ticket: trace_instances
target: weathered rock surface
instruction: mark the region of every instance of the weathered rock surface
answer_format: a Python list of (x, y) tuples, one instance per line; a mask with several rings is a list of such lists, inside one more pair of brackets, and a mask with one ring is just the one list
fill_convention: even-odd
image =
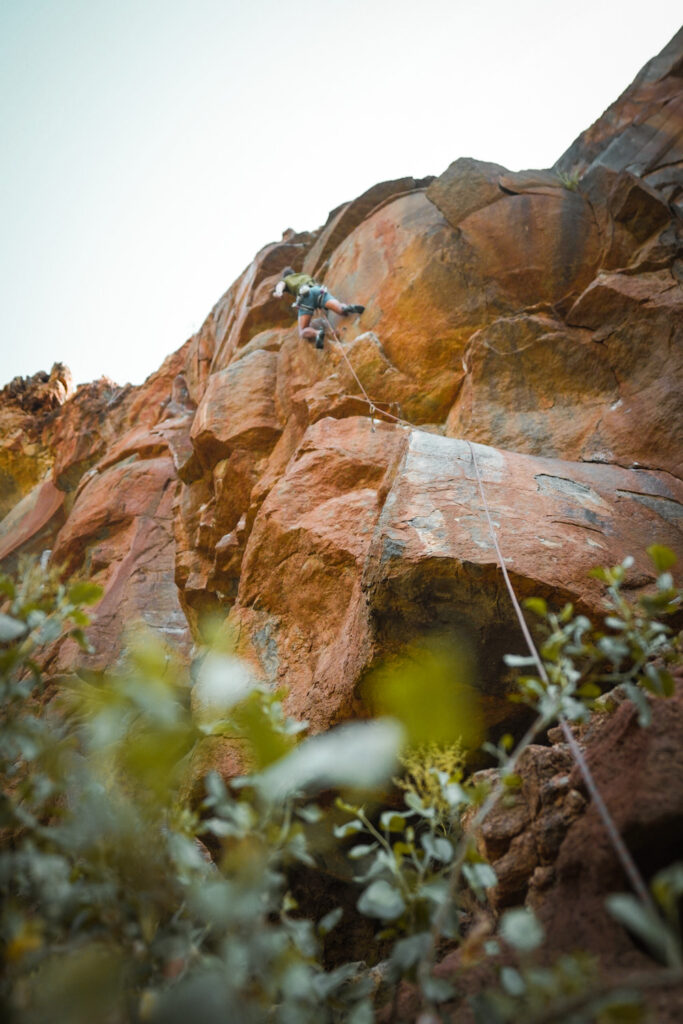
[[(50, 375), (9, 384), (2, 412), (0, 554), (11, 565), (20, 553), (50, 548), (69, 568), (95, 572), (108, 586), (106, 642), (115, 658), (116, 615), (124, 616), (122, 572), (138, 582), (138, 540), (160, 572), (159, 606), (177, 628), (179, 606), (193, 632), (206, 611), (239, 618), (242, 640), (269, 679), (287, 679), (295, 712), (313, 717), (318, 728), (363, 708), (357, 690), (364, 669), (401, 635), (467, 608), (462, 623), (488, 652), (484, 689), (494, 686), (500, 650), (511, 641), (512, 628), (489, 547), (463, 438), (488, 446), (481, 459), (503, 533), (503, 546), (523, 590), (572, 597), (594, 608), (586, 568), (659, 540), (680, 549), (680, 485), (683, 418), (680, 396), (683, 302), (678, 168), (681, 34), (552, 169), (512, 172), (499, 165), (460, 157), (437, 179), (402, 178), (380, 184), (336, 210), (317, 233), (286, 231), (280, 241), (265, 246), (212, 310), (199, 332), (138, 389), (100, 381), (72, 392), (67, 370), (57, 364)], [(315, 273), (341, 299), (365, 302), (364, 315), (337, 323), (340, 345), (329, 339), (322, 355), (298, 339), (288, 302), (275, 300), (271, 289), (285, 263)], [(368, 396), (378, 410), (428, 429), (427, 435), (370, 421)], [(154, 598), (132, 598), (131, 607), (155, 619)], [(542, 471), (534, 460), (562, 460)]]
[[(195, 457), (188, 435), (195, 410), (179, 370), (184, 364), (184, 350), (173, 355), (141, 388), (119, 387), (106, 379), (78, 388), (69, 398), (58, 389), (56, 402), (48, 381), (32, 379), (10, 386), (33, 415), (24, 417), (10, 443), (21, 452), (39, 441), (41, 448), (37, 460), (44, 477), (0, 522), (0, 556), (4, 567), (13, 568), (20, 556), (52, 548), (52, 561), (67, 572), (85, 575), (103, 584), (107, 590), (90, 633), (95, 650), (90, 665), (104, 667), (117, 661), (127, 626), (141, 619), (186, 652), (191, 637), (174, 582), (173, 506), (180, 468)], [(77, 654), (75, 645), (66, 644), (52, 660), (54, 671), (70, 669)], [(4, 420), (16, 413), (11, 398), (0, 414)], [(49, 390), (45, 403), (42, 398), (46, 385)], [(57, 367), (63, 379), (69, 372)]]
[(16, 504), (0, 523), (0, 559), (7, 563), (8, 569), (15, 561), (10, 557), (16, 552), (34, 555), (49, 547), (56, 530), (60, 528), (64, 521), (63, 509), (65, 502), (65, 494), (56, 487), (52, 480), (48, 478), (39, 483), (22, 499)]
[[(311, 427), (260, 510), (246, 546), (237, 598), (231, 614), (250, 643), (244, 646), (269, 682), (289, 685), (291, 710), (319, 729), (364, 710), (358, 687), (367, 668), (424, 634), (446, 628), (468, 638), (478, 651), (481, 686), (490, 722), (510, 714), (502, 681), (502, 654), (518, 646), (518, 628), (501, 579), (482, 504), (469, 443), (379, 422), (373, 430), (367, 417), (339, 420), (325, 419)], [(601, 587), (587, 575), (594, 564), (614, 564), (625, 550), (637, 553), (631, 581), (636, 590), (654, 581), (644, 549), (655, 535), (664, 544), (680, 545), (679, 517), (683, 514), (683, 484), (667, 474), (531, 457), (476, 445), (474, 449), (501, 546), (518, 594), (573, 600), (591, 615), (601, 612)]]
[[(550, 731), (551, 745), (530, 745), (520, 759), (521, 789), (495, 805), (476, 837), (480, 852), (493, 864), (498, 878), (497, 885), (488, 891), (491, 909), (477, 911), (476, 921), (485, 939), (495, 926), (495, 913), (525, 901), (544, 926), (545, 939), (536, 956), (542, 963), (553, 964), (562, 956), (581, 950), (598, 959), (604, 977), (628, 987), (636, 973), (646, 974), (658, 968), (650, 953), (609, 915), (605, 901), (607, 894), (629, 892), (629, 883), (559, 727)], [(623, 842), (647, 883), (663, 868), (680, 858), (683, 829), (683, 681), (679, 680), (672, 699), (649, 698), (653, 720), (646, 729), (638, 725), (636, 708), (617, 691), (603, 699), (609, 708), (595, 714), (589, 725), (573, 729)], [(446, 955), (436, 969), (437, 976), (457, 981), (464, 998), (448, 1007), (453, 1019), (464, 1024), (475, 1024), (469, 998), (474, 993), (501, 986), (495, 967), (467, 947), (468, 943)], [(659, 1024), (679, 1024), (681, 1005), (681, 986), (647, 990), (647, 1014)], [(405, 985), (399, 999), (401, 1019), (415, 1019), (421, 1007), (412, 986)], [(492, 782), (494, 769), (478, 773), (479, 780)]]
[[(644, 878), (648, 881), (659, 871), (680, 857), (683, 829), (683, 690), (680, 681), (676, 694), (667, 700), (651, 700), (652, 722), (646, 729), (638, 725), (636, 708), (626, 701), (613, 713), (593, 723), (581, 740), (590, 768), (618, 830)], [(553, 945), (558, 945), (558, 908), (563, 907), (561, 930), (569, 930), (578, 946), (596, 952), (608, 947), (622, 963), (642, 958), (627, 933), (612, 920), (604, 906), (604, 891), (627, 891), (628, 882), (594, 805), (589, 801), (584, 812), (573, 816), (562, 842), (555, 863), (553, 884), (541, 893), (532, 893), (532, 900), (547, 927)], [(569, 791), (575, 788), (587, 794), (578, 768), (573, 765), (568, 780)]]
[(303, 267), (305, 272), (315, 277), (320, 276), (325, 269), (331, 255), (353, 230), (361, 224), (370, 214), (393, 198), (426, 187), (433, 179), (416, 180), (410, 176), (392, 181), (384, 182), (372, 187), (356, 199), (331, 212), (327, 222), (323, 227), (306, 257)]
[(49, 473), (53, 459), (53, 446), (50, 439), (51, 427), (56, 412), (74, 392), (70, 371), (60, 363), (55, 363), (50, 374), (39, 373), (29, 378), (16, 378), (0, 390), (0, 517), (3, 517)]
[[(683, 306), (678, 160), (680, 132), (680, 33), (552, 170), (510, 172), (498, 165), (460, 157), (437, 179), (401, 178), (375, 186), (335, 211), (317, 233), (286, 231), (281, 241), (265, 246), (217, 304), (198, 333), (139, 389), (99, 381), (72, 392), (67, 370), (57, 364), (50, 375), (9, 384), (2, 412), (0, 553), (13, 563), (19, 553), (49, 547), (71, 568), (93, 569), (119, 594), (123, 564), (136, 573), (131, 544), (145, 523), (166, 524), (152, 547), (172, 559), (176, 596), (194, 630), (203, 611), (229, 612), (242, 620), (244, 644), (257, 650), (269, 602), (268, 650), (288, 651), (276, 674), (286, 676), (300, 714), (315, 705), (318, 728), (358, 708), (355, 692), (362, 666), (383, 647), (367, 624), (373, 617), (427, 625), (422, 596), (400, 605), (418, 579), (432, 580), (474, 611), (468, 622), (491, 652), (489, 630), (506, 643), (498, 579), (492, 561), (476, 586), (470, 576), (488, 542), (460, 437), (488, 446), (485, 467), (500, 459), (506, 490), (502, 521), (515, 512), (528, 531), (511, 528), (501, 539), (525, 589), (590, 599), (583, 575), (592, 561), (616, 559), (656, 538), (679, 547), (682, 417), (680, 395)], [(338, 323), (341, 346), (330, 342), (322, 355), (298, 340), (288, 304), (272, 298), (272, 287), (285, 263), (315, 273), (338, 297), (366, 302), (364, 317)], [(577, 508), (547, 529), (549, 494), (531, 480), (567, 480), (562, 498)], [(366, 394), (378, 408), (454, 441), (382, 425), (370, 429)], [(539, 471), (521, 456), (564, 461), (571, 469)], [(390, 511), (397, 502), (420, 529), (390, 523)], [(418, 490), (398, 467), (402, 460), (421, 466)], [(357, 650), (345, 652), (345, 629), (359, 630)], [(303, 697), (313, 686), (337, 695), (331, 701)], [(550, 553), (562, 551), (563, 573), (550, 572)], [(616, 483), (617, 466), (644, 472)], [(301, 507), (290, 503), (303, 478), (307, 488)], [(286, 536), (287, 559), (269, 563)], [(306, 618), (308, 608), (330, 608), (315, 621)], [(381, 536), (393, 554), (377, 557)], [(361, 602), (369, 602), (362, 627), (357, 619)], [(329, 479), (334, 479), (334, 502), (327, 498)]]
[(666, 47), (642, 69), (634, 81), (597, 121), (576, 140), (557, 162), (556, 168), (566, 173), (583, 173), (593, 164), (616, 170), (628, 169), (657, 188), (680, 208), (683, 189), (681, 170), (683, 163), (683, 96), (681, 90), (681, 55), (683, 47), (683, 28)]

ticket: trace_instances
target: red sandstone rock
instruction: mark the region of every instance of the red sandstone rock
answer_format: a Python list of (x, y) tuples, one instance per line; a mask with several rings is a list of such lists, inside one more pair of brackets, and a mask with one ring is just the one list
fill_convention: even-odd
[(604, 446), (601, 438), (594, 440), (604, 415), (619, 399), (619, 386), (604, 346), (594, 342), (590, 331), (567, 327), (565, 323), (546, 314), (522, 315), (499, 320), (473, 334), (464, 359), (466, 374), (461, 389), (448, 417), (445, 431), (449, 436), (464, 437), (524, 453), (562, 457), (593, 456), (600, 453)]
[(427, 196), (441, 211), (450, 224), (455, 228), (472, 213), (502, 199), (504, 194), (500, 184), (500, 178), (508, 172), (501, 165), (465, 158), (459, 158), (450, 165), (444, 173), (434, 180), (427, 190)]
[(560, 188), (548, 194), (530, 193), (508, 196), (501, 201), (471, 214), (460, 226), (464, 239), (473, 249), (484, 272), (494, 278), (504, 295), (518, 308), (544, 303), (559, 304), (569, 296), (577, 293), (590, 282), (598, 266), (600, 240), (590, 206), (579, 193)]
[[(140, 618), (174, 639), (182, 650), (187, 650), (189, 635), (174, 583), (174, 553), (172, 533), (172, 505), (178, 472), (188, 471), (195, 457), (188, 435), (194, 412), (185, 380), (177, 374), (186, 356), (182, 348), (138, 389), (120, 388), (105, 380), (80, 388), (45, 420), (38, 413), (37, 426), (51, 441), (44, 458), (52, 465), (52, 479), (45, 480), (0, 523), (0, 550), (6, 569), (14, 566), (17, 554), (38, 552), (54, 545), (53, 560), (67, 571), (90, 575), (106, 587), (90, 636), (97, 650), (91, 663), (106, 666), (118, 657), (126, 628)], [(78, 655), (73, 644), (63, 647), (53, 667), (68, 669)], [(29, 420), (23, 433), (37, 429)]]
[[(377, 334), (387, 363), (413, 383), (414, 392), (403, 404), (403, 416), (423, 422), (442, 420), (452, 401), (462, 375), (461, 356), (472, 330), (509, 307), (498, 298), (495, 284), (487, 285), (474, 254), (422, 192), (417, 192), (389, 203), (360, 225), (333, 254), (324, 282), (340, 300), (366, 303), (361, 329)], [(349, 325), (345, 332), (346, 339), (362, 333), (359, 325)], [(481, 280), (482, 290), (468, 288), (467, 281), (473, 277)]]
[[(51, 435), (61, 407), (73, 393), (73, 386), (70, 371), (62, 363), (55, 363), (50, 374), (42, 372), (26, 378), (17, 377), (0, 391), (0, 519), (5, 516), (42, 481), (51, 469), (54, 461), (54, 447)], [(4, 524), (6, 533), (12, 529), (9, 522)]]
[[(80, 490), (67, 522), (58, 535), (52, 559), (67, 572), (84, 574), (105, 588), (105, 593), (97, 608), (88, 636), (96, 651), (88, 662), (102, 668), (116, 661), (127, 630), (141, 622), (160, 633), (182, 652), (188, 648), (189, 635), (174, 583), (174, 558), (172, 524), (172, 508), (175, 474), (172, 460), (166, 455), (132, 462), (127, 460), (92, 476)], [(69, 665), (74, 653), (68, 650), (60, 655), (61, 668)]]
[(680, 63), (683, 44), (683, 30), (680, 30), (667, 46), (641, 70), (634, 81), (597, 121), (576, 140), (557, 162), (556, 168), (567, 173), (583, 172), (588, 166), (597, 164), (619, 170), (627, 167), (659, 188), (664, 187), (673, 199), (681, 194), (680, 169), (683, 158), (683, 98), (680, 85)]
[[(660, 869), (680, 858), (683, 827), (683, 694), (680, 687), (672, 699), (652, 699), (652, 723), (644, 729), (637, 724), (637, 713), (631, 702), (624, 702), (617, 711), (595, 722), (584, 744), (587, 761), (614, 822), (643, 876), (649, 880)], [(570, 947), (579, 947), (600, 956), (606, 969), (645, 966), (649, 960), (634, 944), (628, 933), (610, 917), (605, 906), (605, 893), (628, 891), (628, 883), (596, 809), (591, 802), (566, 825), (555, 855), (555, 870), (550, 884), (532, 889), (531, 900), (546, 929), (548, 956), (556, 956)], [(570, 785), (584, 789), (578, 768), (573, 766)]]
[(65, 495), (57, 489), (51, 480), (48, 479), (39, 484), (15, 506), (0, 523), (0, 559), (6, 569), (15, 568), (17, 556), (25, 554), (37, 554), (50, 547), (57, 530), (62, 526), (64, 519), (63, 507)]
[(26, 413), (46, 412), (60, 407), (74, 392), (72, 376), (68, 367), (61, 363), (54, 363), (49, 375), (41, 371), (31, 377), (16, 377), (2, 389), (1, 396), (3, 404), (10, 403), (18, 406)]
[[(464, 442), (378, 423), (373, 434), (367, 418), (320, 421), (308, 430), (298, 451), (258, 512), (246, 549), (233, 618), (240, 623), (243, 641), (268, 680), (290, 686), (290, 710), (322, 728), (359, 710), (357, 686), (370, 665), (438, 624), (473, 639), (480, 653), (480, 682), (490, 720), (509, 715), (501, 682), (501, 655), (517, 645), (518, 629), (506, 597), (482, 507), (469, 447)], [(587, 573), (596, 564), (612, 564), (627, 550), (636, 553), (633, 586), (644, 586), (654, 578), (643, 549), (655, 539), (681, 549), (680, 533), (671, 520), (683, 505), (683, 487), (665, 474), (529, 457), (477, 446), (478, 460), (499, 539), (518, 592), (573, 600), (593, 614), (601, 609), (601, 588)]]
[(54, 447), (55, 455), (53, 474), (56, 485), (63, 491), (75, 491), (83, 474), (92, 467), (118, 434), (124, 415), (129, 389), (121, 388), (105, 377), (98, 381), (80, 387), (55, 424), (54, 435)]
[(381, 183), (372, 187), (352, 202), (346, 203), (332, 212), (306, 257), (303, 268), (305, 272), (316, 278), (322, 273), (331, 255), (344, 239), (379, 206), (384, 204), (391, 198), (419, 189), (430, 182), (432, 178), (417, 182), (412, 176)]
[(281, 430), (274, 402), (277, 356), (266, 350), (258, 350), (211, 376), (205, 393), (194, 420), (191, 436), (195, 449), (204, 465), (209, 467), (227, 455), (236, 444), (260, 446), (275, 442)]
[(387, 484), (386, 475), (400, 452), (402, 433), (380, 423), (373, 432), (367, 418), (321, 421), (311, 428), (283, 478), (274, 486), (261, 508), (247, 545), (238, 601), (231, 615), (267, 678), (287, 681), (292, 711), (311, 720), (317, 730), (348, 715), (354, 696), (347, 680), (356, 679), (363, 635), (354, 629), (362, 602), (361, 576)]
[(285, 303), (281, 300), (273, 300), (270, 293), (281, 270), (288, 265), (300, 270), (305, 255), (314, 237), (307, 233), (294, 236), (286, 241), (265, 246), (256, 256), (249, 266), (216, 305), (211, 315), (211, 330), (213, 334), (211, 372), (226, 368), (238, 348), (244, 345), (257, 333), (269, 327), (280, 327), (288, 316)]
[[(460, 158), (433, 182), (406, 178), (380, 184), (336, 210), (318, 233), (285, 232), (281, 241), (265, 246), (213, 308), (199, 332), (138, 389), (101, 381), (83, 388), (56, 408), (29, 413), (15, 401), (0, 465), (10, 483), (5, 512), (51, 471), (55, 487), (68, 495), (56, 552), (72, 567), (94, 568), (106, 584), (110, 640), (119, 599), (122, 618), (137, 569), (127, 558), (163, 514), (163, 529), (148, 547), (164, 579), (158, 598), (163, 608), (175, 608), (165, 574), (172, 564), (177, 596), (194, 630), (203, 611), (229, 613), (242, 624), (242, 640), (269, 679), (286, 679), (292, 689), (291, 707), (321, 728), (353, 712), (368, 713), (356, 688), (365, 668), (417, 631), (439, 621), (469, 629), (483, 651), (482, 684), (491, 720), (504, 714), (498, 656), (513, 640), (513, 624), (502, 593), (466, 448), (458, 437), (486, 442), (482, 467), (511, 568), (523, 593), (571, 596), (594, 611), (598, 592), (584, 576), (590, 565), (640, 553), (655, 538), (680, 548), (680, 411), (676, 388), (681, 304), (677, 252), (679, 227), (660, 157), (643, 167), (615, 157), (633, 145), (629, 109), (663, 137), (661, 111), (673, 112), (674, 47), (661, 56), (610, 114), (610, 159), (595, 159), (607, 136), (595, 131), (585, 177), (567, 170), (510, 172), (501, 166)], [(312, 269), (340, 299), (366, 303), (364, 315), (336, 322), (340, 345), (329, 332), (322, 353), (298, 338), (294, 312), (271, 292), (284, 264)], [(0, 531), (14, 551), (59, 525), (59, 494), (42, 492), (40, 515), (22, 506)], [(378, 422), (373, 430), (364, 389), (378, 410), (428, 427), (429, 435)], [(667, 472), (626, 471), (634, 464)], [(649, 577), (639, 561), (640, 584)]]
[(595, 438), (604, 452), (602, 457), (611, 462), (629, 462), (667, 470), (680, 477), (683, 457), (683, 408), (676, 382), (681, 379), (683, 368), (683, 288), (668, 268), (657, 272), (642, 274), (601, 274), (578, 299), (567, 315), (568, 323), (593, 330), (593, 339), (603, 346), (618, 385), (618, 399), (605, 413)]

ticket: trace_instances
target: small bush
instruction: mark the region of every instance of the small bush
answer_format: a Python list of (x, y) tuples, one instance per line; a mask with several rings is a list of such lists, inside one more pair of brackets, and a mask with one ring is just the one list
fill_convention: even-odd
[[(188, 675), (165, 647), (149, 636), (132, 641), (116, 674), (85, 673), (46, 688), (39, 664), (42, 650), (68, 634), (86, 648), (87, 608), (101, 593), (89, 583), (65, 584), (30, 563), (16, 580), (0, 576), (0, 692), (4, 725), (0, 740), (2, 848), (0, 852), (0, 930), (5, 968), (0, 988), (3, 1010), (19, 1024), (146, 1021), (173, 1024), (193, 1015), (204, 1021), (370, 1024), (375, 1006), (405, 978), (416, 984), (424, 1010), (438, 1020), (441, 1007), (458, 997), (452, 981), (432, 971), (440, 947), (465, 943), (466, 962), (511, 951), (519, 962), (498, 968), (500, 987), (481, 994), (475, 1006), (479, 1021), (523, 1021), (634, 1020), (640, 1000), (609, 987), (593, 962), (579, 955), (540, 970), (532, 960), (543, 933), (530, 911), (518, 908), (501, 918), (497, 933), (469, 931), (472, 900), (484, 905), (497, 876), (477, 851), (473, 836), (499, 798), (520, 784), (515, 770), (522, 750), (557, 717), (586, 719), (601, 691), (619, 685), (636, 704), (645, 727), (651, 702), (673, 692), (672, 667), (680, 658), (676, 637), (660, 619), (681, 609), (681, 595), (672, 584), (670, 551), (652, 548), (658, 578), (652, 592), (632, 604), (622, 594), (629, 563), (595, 572), (605, 586), (608, 615), (599, 629), (568, 606), (557, 613), (539, 599), (528, 603), (543, 629), (543, 676), (532, 674), (533, 659), (508, 659), (521, 673), (518, 697), (536, 710), (536, 721), (517, 745), (509, 736), (486, 748), (498, 763), (498, 782), (476, 787), (466, 775), (464, 753), (454, 734), (459, 712), (473, 737), (481, 729), (471, 690), (459, 677), (452, 698), (440, 648), (426, 659), (438, 668), (429, 691), (444, 704), (424, 711), (425, 675), (413, 656), (407, 671), (379, 674), (388, 718), (344, 725), (322, 736), (305, 737), (305, 727), (283, 714), (282, 697), (255, 684), (229, 650), (216, 649), (197, 673), (204, 702), (195, 718), (188, 709)], [(376, 971), (350, 958), (332, 971), (322, 967), (322, 943), (332, 928), (344, 926), (341, 907), (317, 921), (303, 916), (288, 890), (288, 871), (295, 864), (315, 871), (321, 835), (341, 845), (356, 872), (358, 910), (376, 923), (378, 941), (389, 953)], [(663, 985), (683, 978), (677, 903), (683, 890), (680, 865), (672, 865), (654, 879), (649, 909), (628, 895), (610, 899), (610, 912), (643, 939), (667, 965), (657, 977)], [(230, 782), (210, 773), (199, 807), (181, 799), (183, 775), (198, 742), (219, 735), (241, 744), (251, 773)], [(396, 781), (404, 805), (377, 808), (377, 791), (395, 776), (400, 757), (404, 772)], [(428, 723), (441, 718), (438, 742), (428, 740)], [(323, 794), (341, 792), (334, 813)], [(638, 979), (642, 992), (654, 984), (650, 975)]]

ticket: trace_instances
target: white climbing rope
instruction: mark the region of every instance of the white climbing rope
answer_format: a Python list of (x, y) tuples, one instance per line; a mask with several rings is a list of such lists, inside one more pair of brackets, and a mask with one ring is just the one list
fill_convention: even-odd
[[(559, 715), (558, 720), (563, 733), (612, 844), (626, 874), (634, 890), (647, 908), (655, 913), (654, 904), (643, 879), (633, 859), (620, 834), (596, 784), (588, 764), (565, 716)], [(510, 579), (498, 541), (496, 531), (490, 513), (473, 444), (467, 440), (471, 455), (489, 529), (500, 567), (516, 614), (530, 654), (534, 661), (540, 677), (547, 687), (550, 683), (545, 667), (532, 638)]]
[[(562, 731), (619, 860), (634, 891), (648, 910), (656, 914), (654, 903), (641, 874), (619, 832), (599, 790), (582, 751), (566, 718), (561, 714), (558, 719)], [(471, 442), (467, 440), (487, 522), (500, 568), (523, 635), (530, 654), (534, 661), (540, 678), (546, 686), (551, 685), (546, 670), (535, 645), (510, 579), (491, 516), (475, 451)], [(324, 313), (323, 318), (329, 329), (334, 341), (346, 362), (370, 410), (373, 432), (375, 414), (378, 413), (400, 424), (416, 430), (420, 428), (390, 413), (378, 409), (368, 394), (353, 367), (337, 334)]]
[[(371, 416), (371, 426), (374, 433), (374, 425), (375, 415), (379, 414), (393, 420), (398, 423), (415, 429), (413, 425), (386, 411), (378, 408), (369, 396), (367, 392), (355, 371), (334, 328), (326, 316), (323, 313), (322, 318), (329, 328), (333, 341), (336, 345), (341, 353), (350, 371), (362, 393), (365, 400), (368, 404)], [(359, 396), (352, 396), (361, 400)]]

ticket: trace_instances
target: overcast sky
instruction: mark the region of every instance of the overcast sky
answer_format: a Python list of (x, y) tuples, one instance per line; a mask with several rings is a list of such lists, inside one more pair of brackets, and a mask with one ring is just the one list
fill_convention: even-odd
[(140, 382), (199, 327), (213, 304), (264, 243), (280, 238), (284, 228), (312, 229), (323, 223), (329, 210), (383, 179), (441, 173), (459, 155), (493, 160), (514, 169), (549, 166), (631, 81), (641, 66), (667, 43), (680, 26), (681, 0), (659, 0), (651, 9), (638, 0), (486, 0), (105, 0), (0, 0), (0, 328), (0, 383), (66, 361), (78, 383), (106, 375), (120, 382)]

